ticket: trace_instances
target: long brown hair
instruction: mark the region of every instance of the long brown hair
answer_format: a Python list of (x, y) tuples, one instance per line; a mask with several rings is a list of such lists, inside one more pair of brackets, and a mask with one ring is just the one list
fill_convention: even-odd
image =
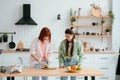
[(51, 42), (51, 32), (49, 28), (45, 27), (43, 28), (42, 29), (39, 35), (38, 39), (42, 41), (43, 41), (44, 36), (45, 37), (49, 37), (49, 42)]
[[(70, 57), (74, 56), (73, 55), (74, 43), (75, 34), (74, 33), (72, 30), (74, 28), (70, 28), (69, 30), (69, 28), (65, 30), (65, 34), (68, 34), (73, 35), (72, 42), (72, 46), (70, 50)], [(69, 46), (69, 42), (66, 38), (66, 54), (68, 57), (68, 50)]]

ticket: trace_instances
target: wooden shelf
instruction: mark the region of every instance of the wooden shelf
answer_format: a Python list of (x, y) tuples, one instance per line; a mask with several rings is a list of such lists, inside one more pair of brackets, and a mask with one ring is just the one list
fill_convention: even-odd
[(81, 18), (111, 18), (108, 16), (102, 16), (98, 17), (94, 16), (72, 16), (70, 17)]
[(112, 37), (112, 35), (85, 35), (79, 34), (81, 35), (77, 34), (76, 35), (76, 36), (83, 37)]
[(89, 54), (116, 54), (118, 52), (110, 51), (98, 51), (100, 52), (92, 51), (87, 51), (84, 53)]
[(91, 27), (96, 28), (103, 28), (101, 27), (106, 28), (110, 27), (110, 25), (108, 26), (98, 26), (86, 25), (78, 25), (76, 24), (74, 25), (75, 24), (69, 26), (76, 27), (89, 27), (93, 28)]
[[(110, 39), (111, 40), (112, 38), (112, 34), (110, 32), (109, 36), (106, 32), (105, 34), (105, 31), (108, 27), (109, 28), (111, 29), (112, 26), (110, 22), (111, 21), (111, 17), (107, 15), (98, 17), (90, 15), (86, 15), (88, 16), (70, 16), (70, 20), (72, 17), (76, 19), (76, 22), (73, 22), (68, 26), (76, 28), (74, 29), (76, 30), (81, 31), (83, 31), (77, 34), (77, 32), (75, 36), (77, 38), (75, 39), (81, 40), (82, 38), (87, 40), (85, 41), (89, 41), (86, 39), (90, 39), (89, 38), (94, 40), (95, 41), (94, 39), (98, 39), (102, 42), (98, 44), (101, 44), (104, 40), (104, 38), (106, 42), (107, 41), (107, 39), (110, 43), (112, 42), (110, 41), (109, 40)], [(94, 53), (92, 54), (96, 53), (95, 54), (105, 53), (108, 54), (113, 52), (104, 51), (95, 52), (97, 51), (95, 51), (91, 52), (89, 51), (84, 53)], [(94, 26), (92, 25), (93, 23), (94, 22), (98, 23)], [(109, 21), (105, 24), (101, 24), (105, 22), (102, 21)], [(107, 44), (107, 48), (109, 46), (111, 47), (111, 44), (109, 45), (110, 44)], [(89, 32), (89, 36), (88, 33), (87, 32)], [(91, 31), (92, 28), (92, 33)], [(105, 45), (104, 47), (106, 47)]]

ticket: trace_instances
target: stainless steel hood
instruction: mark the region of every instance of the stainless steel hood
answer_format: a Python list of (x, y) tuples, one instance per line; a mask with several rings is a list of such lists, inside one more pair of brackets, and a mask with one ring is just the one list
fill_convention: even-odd
[(37, 24), (31, 17), (31, 8), (30, 4), (23, 4), (23, 17), (16, 23), (14, 24), (17, 25), (27, 25), (25, 24), (30, 25), (37, 25)]

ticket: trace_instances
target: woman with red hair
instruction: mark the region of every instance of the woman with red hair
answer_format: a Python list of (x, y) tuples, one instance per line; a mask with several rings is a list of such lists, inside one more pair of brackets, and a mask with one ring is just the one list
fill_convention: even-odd
[[(30, 59), (30, 67), (39, 68), (43, 68), (48, 65), (48, 60), (49, 62), (48, 57), (48, 55), (50, 50), (51, 36), (51, 32), (49, 28), (46, 27), (42, 28), (42, 29), (37, 39), (36, 37), (32, 42), (30, 49), (31, 58)], [(39, 80), (39, 77), (33, 77), (32, 80)], [(42, 80), (48, 80), (48, 78), (44, 76), (43, 75)]]

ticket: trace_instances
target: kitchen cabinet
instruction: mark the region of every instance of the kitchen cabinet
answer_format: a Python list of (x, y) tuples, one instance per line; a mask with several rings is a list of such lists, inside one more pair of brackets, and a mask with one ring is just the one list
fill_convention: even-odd
[(102, 54), (94, 54), (94, 60), (95, 58), (94, 62), (94, 66), (106, 74), (105, 75), (104, 77), (97, 77), (97, 80), (115, 80), (116, 67), (117, 65), (118, 54), (106, 54), (100, 55)]
[[(96, 80), (115, 80), (115, 74), (117, 62), (118, 54), (112, 53), (111, 54), (105, 53), (104, 52), (102, 53), (97, 54), (99, 53), (94, 54), (96, 53), (90, 54), (91, 53), (86, 53), (83, 59), (81, 67), (82, 66), (83, 67), (87, 66), (91, 67), (95, 67), (101, 71), (104, 72), (104, 76), (100, 77), (96, 77)], [(78, 79), (79, 80), (84, 80), (84, 77), (79, 76)], [(88, 80), (90, 80), (90, 77), (88, 77)]]

